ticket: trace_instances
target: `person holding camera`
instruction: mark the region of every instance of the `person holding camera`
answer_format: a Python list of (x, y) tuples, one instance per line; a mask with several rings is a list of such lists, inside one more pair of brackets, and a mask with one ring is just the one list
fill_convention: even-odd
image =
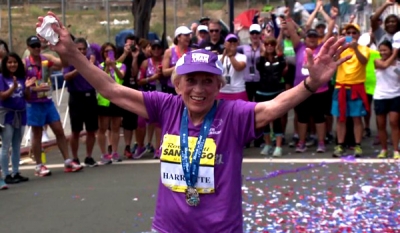
[[(126, 70), (125, 74), (123, 78), (123, 86), (125, 86), (136, 90), (138, 89), (137, 80), (137, 70), (135, 74), (134, 67), (138, 68), (145, 58), (145, 56), (140, 56), (139, 51), (141, 50), (138, 47), (139, 38), (133, 35), (128, 35), (125, 39), (125, 44), (123, 52), (117, 61), (122, 63), (126, 66)], [(133, 131), (137, 129), (137, 115), (129, 111), (123, 110), (122, 126), (124, 134), (125, 147), (124, 152), (124, 156), (129, 159), (132, 158), (131, 146), (133, 135)]]

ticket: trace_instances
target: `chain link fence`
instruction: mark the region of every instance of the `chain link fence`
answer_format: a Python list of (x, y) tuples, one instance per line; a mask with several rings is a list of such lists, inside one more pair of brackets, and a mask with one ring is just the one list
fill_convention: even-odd
[[(44, 15), (47, 11), (51, 10), (58, 14), (76, 37), (84, 37), (91, 41), (101, 44), (107, 41), (114, 42), (116, 34), (122, 30), (133, 28), (133, 19), (131, 11), (132, 0), (0, 0), (0, 34), (3, 40), (8, 40), (14, 51), (21, 53), (26, 49), (25, 41), (27, 37), (35, 34), (35, 28), (34, 26), (38, 16)], [(167, 35), (172, 37), (176, 27), (182, 25), (190, 26), (192, 22), (196, 21), (202, 16), (207, 16), (211, 18), (222, 19), (229, 26), (228, 0), (166, 0), (167, 24)], [(357, 14), (356, 22), (362, 26), (365, 32), (369, 27), (369, 18), (373, 11), (372, 5), (380, 6), (385, 0), (378, 0), (356, 11), (357, 7), (353, 5), (349, 11), (341, 16), (337, 23), (340, 24), (347, 22), (351, 14)], [(279, 0), (234, 0), (234, 6), (235, 16), (248, 9), (261, 9), (266, 5), (270, 5), (275, 7), (284, 5), (283, 1)], [(163, 32), (163, 0), (158, 0), (153, 10), (150, 25), (151, 31), (156, 33), (160, 38)], [(386, 11), (384, 15), (391, 13), (398, 14), (398, 7), (393, 7)], [(9, 1), (10, 9), (6, 6)], [(308, 1), (302, 0), (302, 4)], [(11, 22), (8, 19), (10, 13)], [(11, 34), (9, 28), (12, 27)]]

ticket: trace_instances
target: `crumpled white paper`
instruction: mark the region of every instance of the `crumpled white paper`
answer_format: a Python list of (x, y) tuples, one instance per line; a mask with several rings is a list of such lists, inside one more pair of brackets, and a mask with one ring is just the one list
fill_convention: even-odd
[(36, 31), (38, 35), (39, 35), (51, 44), (54, 45), (56, 45), (57, 44), (59, 40), (59, 36), (58, 34), (54, 32), (51, 25), (55, 23), (58, 24), (58, 23), (57, 19), (52, 16), (45, 16), (43, 19), (43, 21), (40, 27), (36, 28)]

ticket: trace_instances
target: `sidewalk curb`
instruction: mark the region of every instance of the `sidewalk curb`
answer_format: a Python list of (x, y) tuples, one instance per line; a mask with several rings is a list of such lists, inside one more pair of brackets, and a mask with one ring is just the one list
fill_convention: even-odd
[[(53, 139), (45, 143), (42, 143), (42, 147), (45, 151), (46, 150), (57, 145), (56, 139)], [(28, 146), (26, 147), (21, 147), (21, 153), (20, 151), (21, 158), (29, 156), (30, 148), (32, 147)], [(86, 131), (80, 133), (80, 137), (86, 136)], [(68, 142), (70, 140), (71, 136), (72, 135), (68, 135), (69, 136), (66, 136)]]

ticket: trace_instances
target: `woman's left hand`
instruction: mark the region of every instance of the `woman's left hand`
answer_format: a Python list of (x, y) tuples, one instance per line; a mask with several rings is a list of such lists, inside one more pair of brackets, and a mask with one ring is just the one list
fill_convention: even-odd
[(318, 87), (330, 81), (332, 77), (336, 71), (339, 65), (346, 61), (352, 57), (351, 55), (341, 58), (340, 59), (340, 55), (343, 51), (349, 47), (349, 45), (345, 43), (345, 37), (337, 40), (333, 37), (330, 37), (324, 44), (315, 58), (313, 58), (313, 54), (312, 50), (308, 48), (306, 49), (307, 57), (307, 66), (312, 85)]
[(25, 82), (25, 86), (27, 87), (30, 87), (34, 85), (36, 81), (36, 77), (32, 77), (34, 78), (27, 79)]

